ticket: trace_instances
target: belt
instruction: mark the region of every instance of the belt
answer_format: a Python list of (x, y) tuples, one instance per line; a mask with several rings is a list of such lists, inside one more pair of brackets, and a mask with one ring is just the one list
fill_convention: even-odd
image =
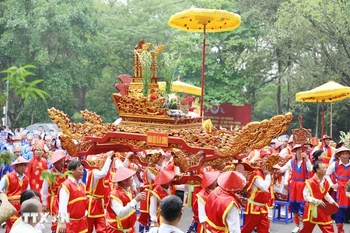
[(88, 195), (89, 198), (99, 199), (103, 199), (103, 197), (99, 197)]
[(121, 228), (116, 228), (112, 226), (107, 222), (107, 225), (112, 228), (116, 230), (123, 231), (121, 232), (126, 233), (132, 229), (132, 228), (125, 229)]
[(259, 203), (254, 201), (250, 199), (247, 199), (248, 202), (255, 205), (261, 206), (265, 206), (268, 204)]
[(21, 201), (19, 200), (9, 200), (9, 202), (14, 203), (19, 203)]

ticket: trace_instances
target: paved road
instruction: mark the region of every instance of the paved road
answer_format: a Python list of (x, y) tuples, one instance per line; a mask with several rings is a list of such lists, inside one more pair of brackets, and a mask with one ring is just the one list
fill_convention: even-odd
[[(270, 233), (286, 233), (291, 232), (294, 227), (295, 227), (293, 223), (288, 223), (290, 224), (286, 225), (282, 223), (271, 223)], [(192, 216), (191, 209), (186, 208), (183, 216), (180, 223), (180, 227), (185, 233), (192, 220)], [(350, 233), (350, 224), (346, 224), (344, 225), (345, 231), (346, 233)], [(47, 229), (44, 230), (43, 233), (51, 233), (49, 224), (48, 226), (47, 224)], [(321, 233), (321, 230), (316, 226), (313, 232), (314, 233)], [(0, 229), (0, 233), (4, 233), (5, 231), (4, 229)], [(337, 232), (336, 229), (335, 227), (335, 232)]]

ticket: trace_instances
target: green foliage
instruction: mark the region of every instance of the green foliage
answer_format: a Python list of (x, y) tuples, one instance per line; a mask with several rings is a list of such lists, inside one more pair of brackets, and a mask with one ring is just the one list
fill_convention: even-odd
[(350, 146), (350, 132), (344, 133), (346, 132), (340, 131), (340, 138), (344, 143), (347, 148), (349, 148)]
[(43, 170), (41, 174), (41, 177), (45, 180), (46, 180), (51, 183), (56, 183), (56, 176), (63, 177), (65, 178), (66, 177), (72, 174), (72, 172), (71, 171), (67, 171), (64, 173), (63, 174), (58, 172), (54, 172), (46, 170)]
[(10, 75), (2, 80), (6, 81), (9, 81), (9, 88), (14, 90), (14, 94), (16, 95), (20, 95), (23, 100), (27, 99), (31, 97), (36, 101), (37, 101), (39, 96), (43, 100), (47, 99), (44, 97), (48, 95), (48, 93), (47, 92), (38, 88), (37, 85), (44, 81), (41, 79), (37, 79), (33, 81), (29, 81), (26, 79), (30, 76), (34, 76), (34, 73), (33, 73), (27, 70), (30, 69), (34, 69), (37, 67), (30, 65), (25, 65), (27, 66), (19, 67), (19, 68), (14, 66), (0, 72), (1, 73), (5, 73)]
[(16, 157), (15, 155), (5, 150), (4, 150), (0, 152), (0, 164), (6, 164), (11, 165), (13, 159), (17, 158)]

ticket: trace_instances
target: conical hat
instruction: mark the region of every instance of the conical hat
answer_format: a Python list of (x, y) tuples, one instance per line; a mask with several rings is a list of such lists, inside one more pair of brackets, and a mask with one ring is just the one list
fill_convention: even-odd
[(19, 164), (23, 164), (23, 163), (27, 164), (30, 162), (28, 161), (21, 156), (20, 156), (10, 165), (13, 166)]
[(228, 171), (219, 175), (218, 180), (218, 185), (224, 190), (233, 192), (238, 191), (244, 188), (245, 187), (247, 182), (245, 177), (241, 174), (238, 172), (232, 171)]
[(338, 157), (339, 157), (339, 153), (342, 152), (346, 151), (349, 152), (350, 152), (350, 149), (344, 146), (343, 146), (339, 148), (338, 148), (335, 153), (335, 156)]
[(115, 175), (113, 176), (112, 181), (112, 182), (116, 182), (116, 183), (127, 179), (133, 176), (136, 172), (136, 171), (126, 168), (122, 166), (118, 168)]
[(174, 171), (175, 167), (174, 163), (172, 160), (168, 165), (164, 167), (164, 170), (170, 171)]
[(332, 140), (332, 138), (331, 137), (327, 135), (323, 135), (322, 138), (322, 140), (326, 140), (327, 139)]
[(64, 150), (55, 150), (57, 151), (53, 152), (50, 162), (52, 164), (53, 164), (66, 157), (66, 152), (65, 154)]
[(293, 135), (291, 135), (288, 141), (288, 143), (293, 143), (293, 137), (294, 139)]
[(301, 144), (297, 144), (293, 146), (295, 147), (292, 148), (292, 151), (296, 151), (295, 150), (302, 147), (302, 145)]
[(213, 184), (217, 179), (220, 174), (220, 171), (207, 171), (209, 172), (204, 172), (203, 174), (202, 183), (201, 181), (201, 186), (202, 188), (206, 188)]
[(171, 171), (164, 169), (160, 171), (156, 176), (154, 180), (154, 183), (158, 185), (161, 185), (169, 183), (175, 176), (175, 172), (173, 171)]

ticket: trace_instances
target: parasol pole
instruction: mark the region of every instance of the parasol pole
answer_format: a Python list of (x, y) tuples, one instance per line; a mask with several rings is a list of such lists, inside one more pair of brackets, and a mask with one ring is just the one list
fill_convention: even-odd
[(322, 132), (321, 139), (323, 137), (324, 133), (324, 100), (322, 103)]
[(204, 77), (205, 67), (205, 60), (206, 42), (206, 24), (204, 24), (204, 33), (203, 40), (202, 63), (202, 67), (201, 84), (201, 97), (200, 112), (200, 116), (203, 122), (203, 113), (204, 95), (204, 86), (205, 82), (204, 79), (205, 75)]
[(332, 139), (332, 107), (333, 109), (332, 105), (332, 101), (330, 104), (330, 136)]

